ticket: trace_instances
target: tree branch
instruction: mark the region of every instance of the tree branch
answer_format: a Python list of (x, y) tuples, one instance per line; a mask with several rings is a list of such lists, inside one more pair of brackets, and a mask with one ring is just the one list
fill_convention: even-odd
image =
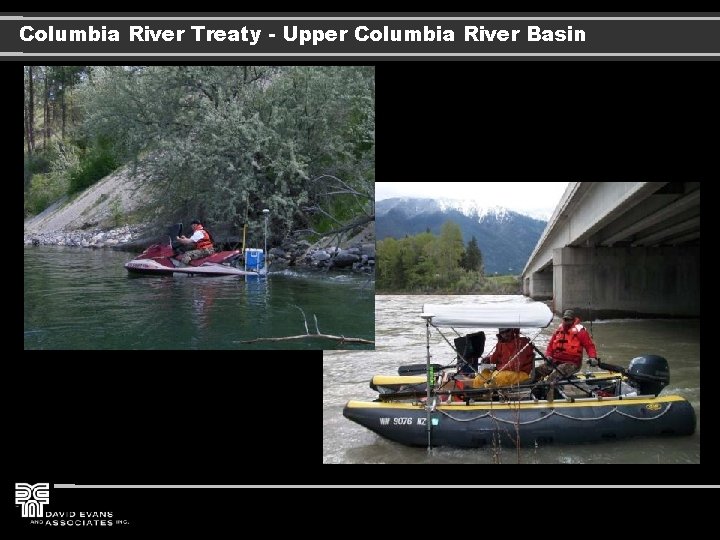
[(342, 227), (327, 232), (321, 233), (327, 236), (340, 233), (347, 231), (364, 224), (375, 220), (375, 216), (364, 216)]
[(320, 207), (318, 206), (312, 206), (308, 207), (302, 207), (302, 210), (306, 212), (310, 212), (312, 213), (319, 212), (326, 216), (330, 219), (336, 223), (341, 224), (341, 222), (335, 218), (330, 214)]
[(330, 178), (336, 181), (341, 184), (341, 188), (334, 187), (335, 189), (339, 189), (339, 191), (330, 192), (326, 195), (343, 194), (351, 194), (369, 199), (375, 198), (369, 193), (363, 193), (359, 192), (340, 179), (332, 175), (326, 175), (317, 176), (313, 181), (317, 181), (324, 178)]
[(316, 334), (310, 334), (308, 329), (307, 320), (304, 311), (298, 305), (292, 305), (302, 312), (306, 331), (306, 334), (302, 335), (268, 338), (257, 338), (249, 340), (233, 341), (233, 343), (250, 343), (270, 341), (283, 341), (303, 339), (314, 338), (319, 338), (332, 340), (341, 342), (354, 343), (374, 344), (374, 341), (361, 338), (351, 338), (343, 336), (339, 336), (323, 334), (320, 333), (317, 318), (315, 314), (313, 314), (317, 332)]
[(338, 336), (322, 334), (308, 334), (304, 335), (291, 336), (272, 338), (258, 338), (250, 340), (234, 341), (234, 343), (249, 343), (271, 341), (283, 341), (303, 339), (314, 338), (320, 338), (349, 343), (356, 343), (373, 344), (376, 342), (360, 338), (351, 338), (342, 336)]

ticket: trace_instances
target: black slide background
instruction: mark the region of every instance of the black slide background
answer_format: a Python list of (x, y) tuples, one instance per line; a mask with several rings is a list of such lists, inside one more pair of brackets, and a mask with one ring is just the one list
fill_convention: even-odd
[[(5, 379), (8, 458), (11, 481), (89, 484), (218, 484), (266, 485), (447, 484), (455, 480), (417, 467), (372, 468), (320, 466), (319, 447), (319, 353), (275, 351), (237, 354), (181, 351), (100, 352), (90, 351), (34, 352), (8, 362), (9, 376)], [(419, 182), (556, 179), (701, 177), (716, 167), (718, 113), (716, 61), (590, 60), (547, 61), (376, 61), (376, 116), (377, 180)], [(138, 530), (147, 525), (202, 524), (212, 515), (235, 512), (244, 496), (273, 506), (277, 491), (207, 490), (126, 490), (52, 490), (51, 494), (58, 510), (112, 511)], [(717, 484), (713, 475), (699, 467), (674, 468), (634, 467), (628, 479), (614, 477), (612, 483), (643, 484)], [(502, 469), (484, 470), (482, 475), (462, 473), (462, 483), (575, 484), (575, 479), (554, 473), (529, 482)], [(14, 88), (4, 87), (6, 105), (20, 100), (21, 61), (4, 63), (18, 81)], [(273, 372), (249, 371), (243, 364), (256, 364), (257, 357), (286, 354)], [(11, 121), (19, 126), (19, 106), (12, 106)], [(282, 389), (274, 388), (266, 379), (283, 381)], [(25, 527), (15, 506), (16, 526)], [(11, 483), (5, 501), (13, 496)]]

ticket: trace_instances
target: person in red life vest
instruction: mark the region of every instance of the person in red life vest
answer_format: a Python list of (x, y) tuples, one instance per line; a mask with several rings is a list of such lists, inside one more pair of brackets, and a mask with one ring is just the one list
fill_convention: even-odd
[(211, 255), (214, 253), (213, 241), (211, 236), (199, 220), (196, 219), (191, 222), (191, 226), (193, 233), (189, 239), (183, 235), (175, 238), (182, 244), (188, 246), (194, 246), (192, 250), (185, 252), (181, 260), (185, 265), (189, 264), (191, 260)]
[(597, 365), (597, 355), (595, 345), (589, 333), (580, 323), (580, 319), (575, 316), (573, 310), (565, 310), (562, 322), (554, 332), (547, 346), (546, 357), (552, 362), (553, 366), (546, 363), (536, 369), (536, 377), (546, 377), (545, 381), (552, 382), (567, 377), (579, 371), (582, 363), (583, 349), (587, 352), (591, 365)]
[(495, 371), (483, 370), (473, 383), (474, 388), (486, 381), (493, 386), (505, 386), (521, 383), (529, 379), (533, 367), (534, 359), (533, 349), (528, 338), (520, 335), (520, 328), (499, 328), (499, 333), (497, 334), (498, 342), (492, 354), (483, 358), (483, 362), (497, 365)]

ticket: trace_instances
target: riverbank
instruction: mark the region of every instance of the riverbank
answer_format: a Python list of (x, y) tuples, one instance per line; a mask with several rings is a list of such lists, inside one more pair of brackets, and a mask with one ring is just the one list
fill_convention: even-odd
[[(286, 242), (281, 246), (269, 248), (268, 261), (276, 267), (295, 266), (329, 270), (347, 270), (355, 272), (373, 273), (375, 265), (375, 245), (374, 222), (371, 222), (344, 242), (331, 241), (337, 237), (326, 237), (313, 244), (305, 240)], [(139, 253), (150, 244), (165, 241), (166, 237), (156, 234), (151, 234), (151, 227), (147, 225), (126, 225), (107, 229), (67, 230), (55, 230), (45, 231), (31, 228), (32, 233), (25, 230), (24, 245), (31, 246), (49, 245), (101, 249), (106, 248)], [(235, 246), (223, 245), (221, 249), (234, 249)]]
[(376, 294), (381, 295), (410, 295), (414, 296), (427, 295), (450, 295), (454, 296), (471, 295), (516, 295), (523, 294), (521, 282), (519, 276), (487, 276), (482, 278), (478, 286), (469, 291), (442, 290), (432, 291), (416, 291), (394, 290), (386, 290), (376, 289)]
[(76, 230), (64, 231), (54, 231), (30, 233), (24, 233), (24, 245), (47, 245), (97, 248), (117, 248), (132, 242), (143, 235), (144, 227), (138, 226), (124, 226), (113, 229), (103, 230), (98, 229), (81, 231)]
[[(129, 165), (120, 168), (81, 193), (71, 197), (64, 196), (39, 214), (24, 220), (24, 245), (51, 245), (100, 249), (107, 248), (139, 253), (151, 244), (167, 241), (164, 228), (156, 224), (158, 220), (153, 205), (147, 202), (157, 200), (157, 195), (152, 190), (152, 183), (140, 168), (133, 171)], [(286, 240), (280, 245), (268, 245), (268, 261), (276, 267), (295, 266), (328, 270), (345, 270), (357, 272), (373, 273), (375, 264), (375, 227), (373, 221), (350, 231), (341, 238), (336, 235), (321, 238), (314, 243), (304, 240)], [(232, 242), (215, 234), (218, 249), (239, 249), (237, 239)]]

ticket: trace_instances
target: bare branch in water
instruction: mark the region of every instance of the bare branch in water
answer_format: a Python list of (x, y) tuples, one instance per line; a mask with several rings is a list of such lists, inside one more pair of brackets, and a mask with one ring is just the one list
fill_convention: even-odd
[(292, 305), (295, 307), (300, 310), (303, 316), (305, 328), (306, 330), (306, 334), (309, 334), (309, 328), (308, 330), (307, 320), (304, 311), (299, 306), (295, 305)]
[(273, 338), (258, 338), (250, 340), (234, 341), (234, 343), (249, 343), (269, 341), (282, 341), (303, 339), (312, 338), (320, 338), (333, 340), (341, 342), (352, 343), (374, 344), (374, 341), (361, 338), (351, 338), (342, 336), (338, 336), (322, 334), (307, 334), (305, 335), (290, 336)]
[(305, 335), (288, 336), (271, 338), (257, 338), (249, 340), (235, 341), (233, 343), (249, 343), (269, 341), (282, 341), (315, 338), (319, 338), (333, 340), (342, 343), (355, 343), (374, 344), (374, 341), (361, 338), (353, 338), (342, 336), (329, 335), (320, 333), (317, 317), (313, 313), (317, 332), (316, 334), (310, 334), (308, 329), (307, 320), (304, 311), (298, 305), (292, 305), (300, 310), (303, 316), (306, 331)]

